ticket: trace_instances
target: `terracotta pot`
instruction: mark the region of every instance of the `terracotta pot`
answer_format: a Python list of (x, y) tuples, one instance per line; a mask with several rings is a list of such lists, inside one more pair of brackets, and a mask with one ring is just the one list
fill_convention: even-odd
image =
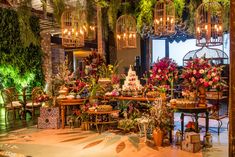
[(163, 138), (163, 131), (159, 129), (155, 129), (153, 132), (153, 138), (155, 145), (159, 147), (160, 146), (162, 146)]

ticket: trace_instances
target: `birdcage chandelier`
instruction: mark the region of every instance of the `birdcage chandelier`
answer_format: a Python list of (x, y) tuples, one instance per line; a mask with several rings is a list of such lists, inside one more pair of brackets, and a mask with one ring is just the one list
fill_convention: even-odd
[(119, 17), (116, 23), (116, 35), (117, 47), (118, 49), (129, 48), (136, 48), (136, 21), (134, 17), (126, 14)]
[(170, 0), (158, 0), (156, 4), (155, 3), (154, 14), (154, 34), (157, 36), (167, 36), (171, 35), (175, 33), (175, 8), (174, 3)]
[(62, 39), (62, 43), (63, 47), (68, 48), (74, 48), (83, 47), (84, 45), (84, 37), (86, 29), (86, 26), (84, 25), (85, 17), (85, 13), (82, 11), (77, 11), (73, 9), (69, 9), (69, 10), (64, 11), (61, 18), (61, 25)]
[(221, 5), (217, 2), (213, 1), (214, 2), (210, 1), (209, 2), (203, 3), (197, 8), (196, 15), (196, 20), (195, 18), (196, 24), (196, 28), (195, 32), (196, 36), (196, 45), (199, 46), (218, 46), (223, 44), (223, 26), (222, 13), (222, 9)]

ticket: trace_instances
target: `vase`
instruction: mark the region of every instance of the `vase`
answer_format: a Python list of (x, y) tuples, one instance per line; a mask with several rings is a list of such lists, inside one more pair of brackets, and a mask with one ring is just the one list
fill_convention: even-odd
[(90, 128), (90, 126), (88, 122), (82, 122), (81, 125), (81, 129), (85, 131), (89, 130)]
[(204, 86), (200, 85), (198, 88), (199, 96), (199, 104), (198, 102), (199, 107), (205, 107), (206, 105), (206, 90)]
[(153, 138), (155, 145), (159, 147), (160, 146), (162, 146), (163, 138), (163, 131), (158, 128), (154, 130), (153, 133)]

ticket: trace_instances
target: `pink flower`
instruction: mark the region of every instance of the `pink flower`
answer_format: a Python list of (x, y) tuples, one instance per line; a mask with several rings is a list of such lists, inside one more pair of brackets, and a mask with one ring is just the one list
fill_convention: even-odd
[(209, 83), (208, 82), (204, 82), (204, 86), (207, 87), (209, 86)]

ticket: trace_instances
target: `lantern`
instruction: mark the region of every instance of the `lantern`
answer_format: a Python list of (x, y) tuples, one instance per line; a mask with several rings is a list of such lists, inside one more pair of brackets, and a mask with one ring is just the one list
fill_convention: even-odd
[(168, 36), (174, 34), (175, 30), (175, 10), (174, 3), (170, 0), (158, 0), (156, 4), (154, 10), (154, 32), (156, 36)]
[(83, 47), (84, 45), (84, 38), (85, 30), (83, 26), (84, 26), (82, 22), (84, 22), (84, 16), (81, 12), (73, 10), (67, 10), (63, 12), (61, 19), (62, 38), (62, 45), (66, 48), (72, 48)]
[(196, 45), (199, 46), (215, 46), (222, 45), (223, 43), (223, 35), (222, 16), (222, 9), (221, 5), (217, 2), (213, 2), (209, 1), (211, 2), (202, 3), (197, 9), (196, 14), (196, 20), (195, 18), (196, 24), (196, 28), (195, 32), (196, 34)]
[(116, 35), (117, 47), (118, 49), (127, 48), (136, 48), (136, 22), (135, 18), (130, 15), (123, 15), (119, 17), (116, 23)]

